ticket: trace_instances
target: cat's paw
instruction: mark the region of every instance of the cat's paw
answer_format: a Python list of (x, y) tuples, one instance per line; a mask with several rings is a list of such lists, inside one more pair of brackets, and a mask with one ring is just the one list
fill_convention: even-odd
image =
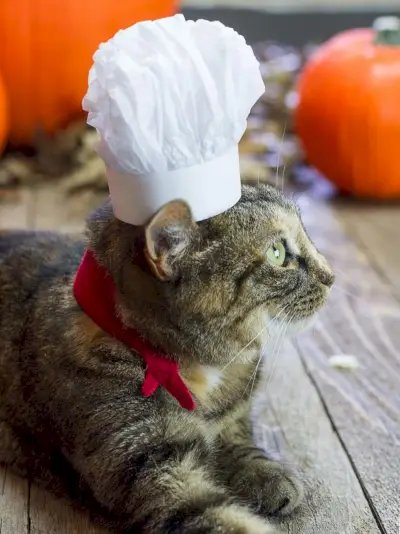
[(300, 504), (304, 497), (304, 489), (302, 483), (294, 472), (278, 463), (270, 462), (270, 466), (267, 471), (268, 475), (264, 480), (262, 503), (261, 509), (264, 514), (271, 515), (287, 515), (293, 512)]
[[(207, 530), (193, 530), (193, 533), (201, 532), (205, 534), (217, 534), (221, 533), (226, 534), (278, 534), (278, 530), (270, 524), (244, 507), (236, 505), (223, 506), (212, 509), (205, 514), (206, 522), (210, 522)], [(189, 534), (191, 530), (185, 530), (184, 533)]]
[(236, 492), (254, 510), (260, 514), (268, 516), (287, 515), (294, 511), (299, 505), (303, 499), (304, 495), (304, 491), (303, 486), (298, 477), (291, 470), (280, 464), (266, 459), (254, 460), (247, 463), (246, 469), (242, 470), (240, 483), (236, 482)]
[[(166, 526), (165, 522), (159, 529), (154, 529), (154, 534), (160, 534), (167, 532), (170, 534), (280, 534), (278, 530), (266, 520), (255, 514), (248, 508), (240, 505), (232, 504), (226, 504), (224, 505), (207, 508), (199, 513), (192, 513), (185, 517), (182, 513)], [(135, 529), (124, 532), (124, 534), (135, 534), (138, 530)]]

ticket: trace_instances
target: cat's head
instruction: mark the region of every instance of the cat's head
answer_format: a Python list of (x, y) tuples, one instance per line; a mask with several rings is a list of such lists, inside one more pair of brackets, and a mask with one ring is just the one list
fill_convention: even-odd
[(137, 328), (154, 342), (166, 350), (188, 357), (194, 357), (206, 363), (222, 363), (232, 358), (232, 353), (248, 346), (243, 352), (243, 358), (260, 345), (260, 341), (279, 325), (305, 325), (321, 308), (325, 302), (334, 279), (331, 268), (309, 239), (302, 224), (296, 205), (272, 187), (262, 186), (243, 186), (241, 199), (233, 208), (211, 219), (198, 223), (193, 220), (189, 207), (183, 201), (175, 201), (164, 206), (153, 218), (145, 228), (136, 228), (116, 220), (112, 215), (110, 205), (100, 210), (89, 220), (89, 240), (99, 259), (112, 274), (117, 286), (120, 311), (126, 323)]

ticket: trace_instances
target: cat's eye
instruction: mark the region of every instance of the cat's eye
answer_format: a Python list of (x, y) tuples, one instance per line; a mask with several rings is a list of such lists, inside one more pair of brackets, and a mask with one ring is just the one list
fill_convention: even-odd
[(281, 266), (284, 264), (286, 256), (286, 251), (284, 245), (281, 243), (277, 243), (273, 245), (267, 250), (267, 256), (268, 260), (271, 264)]

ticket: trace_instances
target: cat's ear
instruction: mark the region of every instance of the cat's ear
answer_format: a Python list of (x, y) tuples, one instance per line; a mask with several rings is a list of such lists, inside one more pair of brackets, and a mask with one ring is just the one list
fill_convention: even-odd
[(148, 262), (153, 272), (159, 279), (164, 281), (173, 279), (176, 275), (179, 269), (179, 259), (185, 252), (186, 248), (198, 232), (198, 227), (193, 218), (190, 208), (186, 202), (178, 200), (169, 203), (162, 207), (156, 215), (150, 221), (145, 230), (145, 254)]

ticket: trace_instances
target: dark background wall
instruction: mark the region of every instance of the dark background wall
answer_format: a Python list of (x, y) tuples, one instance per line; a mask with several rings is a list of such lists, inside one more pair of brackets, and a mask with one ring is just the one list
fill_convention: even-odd
[(209, 20), (219, 20), (225, 24), (234, 28), (245, 37), (247, 41), (251, 43), (262, 40), (274, 40), (289, 44), (299, 45), (311, 42), (320, 42), (325, 40), (340, 31), (356, 27), (370, 27), (376, 17), (384, 15), (395, 15), (400, 16), (400, 0), (399, 7), (396, 12), (385, 10), (381, 11), (327, 12), (280, 13), (231, 8), (185, 8), (183, 12), (187, 18), (195, 19), (202, 18)]

